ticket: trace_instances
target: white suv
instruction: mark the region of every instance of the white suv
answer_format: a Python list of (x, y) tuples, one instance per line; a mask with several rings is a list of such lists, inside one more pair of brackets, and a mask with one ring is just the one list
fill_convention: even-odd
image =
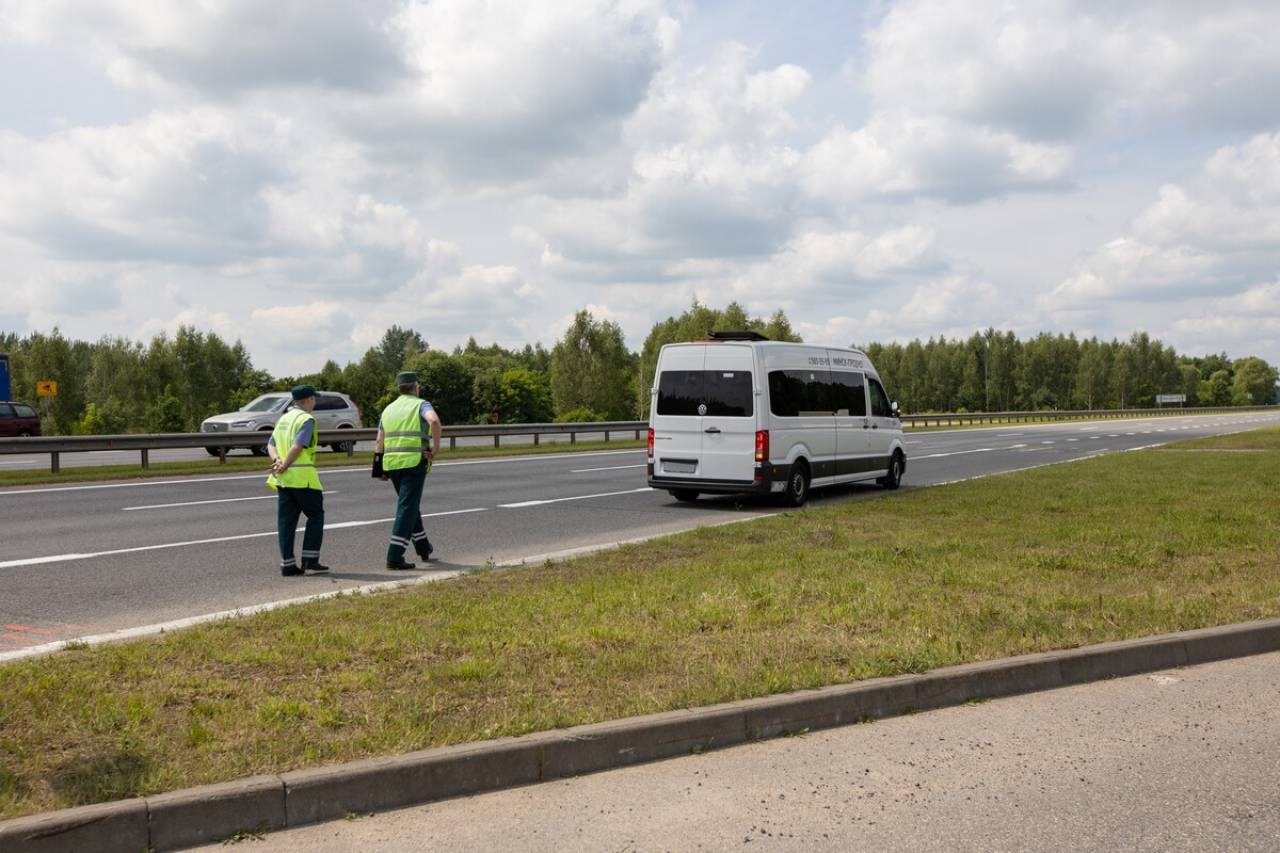
[[(201, 427), (203, 433), (271, 432), (282, 414), (290, 407), (292, 400), (289, 392), (274, 392), (260, 396), (237, 411), (213, 416), (203, 421)], [(336, 392), (318, 391), (314, 415), (319, 430), (352, 429), (361, 427), (361, 411), (347, 395)], [(249, 447), (255, 455), (266, 455), (265, 446), (236, 445), (233, 441), (206, 448), (210, 455), (218, 456), (222, 448)], [(336, 442), (328, 445), (332, 450), (346, 452), (351, 442)]]

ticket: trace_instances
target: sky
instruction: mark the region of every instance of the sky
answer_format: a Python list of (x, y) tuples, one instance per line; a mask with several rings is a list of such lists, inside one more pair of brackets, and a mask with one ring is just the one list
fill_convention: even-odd
[(1185, 354), (1257, 355), (1280, 365), (1280, 4), (1272, 2), (933, 2), (681, 2), (677, 0), (201, 0), (0, 0), (0, 330), (146, 339), (186, 324), (244, 342), (256, 365), (281, 376), (357, 359), (393, 324), (416, 329), (436, 349), (466, 342), (553, 346), (580, 308), (617, 323), (637, 350), (654, 324), (698, 301), (718, 308), (735, 299), (757, 317), (782, 309), (806, 341), (834, 345), (964, 335), (989, 326), (1027, 336), (1044, 331), (1113, 338), (1144, 330)]

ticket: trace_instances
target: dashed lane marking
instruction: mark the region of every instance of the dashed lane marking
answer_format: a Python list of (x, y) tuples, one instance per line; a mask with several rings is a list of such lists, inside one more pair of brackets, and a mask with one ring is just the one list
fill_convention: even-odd
[(649, 486), (641, 488), (611, 492), (552, 499), (535, 500), (505, 504), (498, 504), (499, 508), (506, 508), (510, 509), (537, 506), (602, 497), (625, 495), (653, 491)]

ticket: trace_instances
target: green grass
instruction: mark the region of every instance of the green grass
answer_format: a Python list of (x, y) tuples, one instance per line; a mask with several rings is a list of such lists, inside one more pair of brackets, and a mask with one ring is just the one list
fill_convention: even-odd
[(1280, 450), (1280, 429), (1269, 428), (1248, 431), (1227, 435), (1182, 441), (1163, 446), (1161, 450)]
[(491, 738), (1008, 656), (1280, 615), (1280, 576), (1274, 528), (1280, 449), (1251, 453), (1127, 453), (938, 488), (913, 490), (663, 538), (552, 565), (488, 572), (399, 592), (342, 597), (133, 642), (70, 651), (0, 666), (0, 817), (440, 745)]
[[(0, 471), (0, 486), (43, 485), (110, 480), (142, 479), (177, 476), (262, 471), (265, 476), (269, 461), (266, 457), (240, 455), (228, 456), (225, 465), (213, 457), (193, 461), (153, 462), (148, 470), (141, 469), (136, 451), (121, 451), (136, 461), (132, 464), (72, 468), (76, 454), (62, 454), (63, 470), (56, 475), (45, 469)], [(566, 439), (552, 441), (544, 440), (540, 445), (524, 444), (509, 444), (495, 448), (491, 446), (444, 448), (436, 461), (492, 457), (517, 456), (556, 453), (643, 448), (646, 441), (636, 439), (579, 441), (571, 445)], [(372, 464), (372, 452), (359, 452), (351, 455), (320, 450), (316, 456), (317, 467), (368, 466)]]

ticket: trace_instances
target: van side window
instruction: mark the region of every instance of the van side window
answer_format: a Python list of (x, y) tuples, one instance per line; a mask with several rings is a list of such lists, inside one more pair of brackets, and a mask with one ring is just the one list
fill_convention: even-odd
[(13, 407), (18, 417), (33, 418), (37, 417), (35, 410), (28, 406), (21, 404), (13, 404)]
[(753, 415), (753, 401), (754, 397), (751, 372), (741, 370), (735, 371), (715, 370), (683, 371), (662, 371), (658, 383), (657, 415), (700, 416), (699, 405), (706, 405), (706, 416), (727, 417), (749, 417)]
[(13, 409), (8, 403), (0, 403), (0, 417), (11, 417), (15, 415)]
[(323, 411), (339, 410), (345, 408), (345, 403), (343, 399), (334, 395), (320, 394), (317, 397), (316, 410)]
[(831, 416), (834, 410), (833, 399), (834, 394), (828, 370), (778, 370), (769, 372), (770, 411), (778, 417)]
[(865, 417), (867, 412), (863, 373), (832, 371), (831, 376), (833, 397), (832, 404), (838, 416), (852, 416)]
[(872, 377), (868, 377), (868, 385), (870, 393), (872, 416), (877, 417), (892, 417), (889, 401), (887, 396), (879, 381)]

